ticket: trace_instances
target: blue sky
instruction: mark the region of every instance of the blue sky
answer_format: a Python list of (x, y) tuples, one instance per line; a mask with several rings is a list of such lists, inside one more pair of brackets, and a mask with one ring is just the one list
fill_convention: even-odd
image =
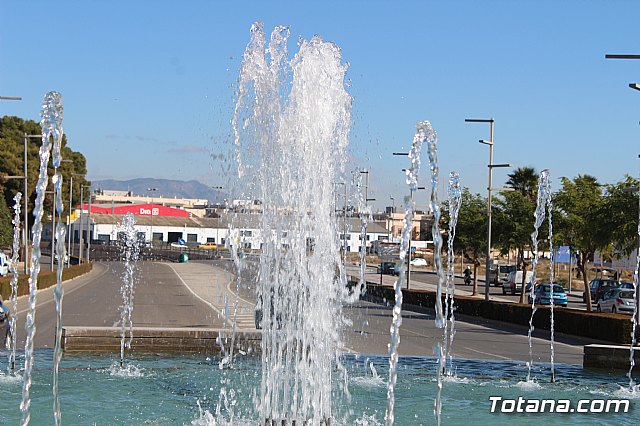
[[(402, 171), (408, 160), (390, 153), (408, 149), (417, 122), (428, 118), (439, 134), (439, 154), (442, 177), (452, 170), (460, 171), (462, 185), (486, 194), (488, 148), (476, 141), (489, 138), (488, 125), (463, 123), (465, 118), (492, 117), (496, 120), (494, 162), (550, 169), (553, 177), (594, 174), (603, 184), (620, 180), (626, 173), (637, 176), (640, 168), (640, 92), (627, 88), (628, 83), (640, 81), (640, 61), (604, 60), (605, 53), (640, 53), (640, 27), (634, 2), (614, 1), (414, 1), (229, 2), (195, 1), (96, 1), (24, 2), (0, 0), (0, 95), (22, 95), (23, 102), (0, 101), (0, 115), (16, 115), (37, 120), (42, 96), (52, 89), (62, 93), (65, 107), (64, 127), (71, 146), (88, 156), (89, 179), (149, 177), (198, 180), (211, 185), (221, 185), (224, 163), (216, 156), (228, 150), (236, 78), (252, 21), (264, 21), (267, 33), (276, 25), (291, 25), (290, 51), (294, 51), (297, 37), (309, 38), (316, 34), (339, 45), (349, 66), (350, 92), (354, 98), (354, 120), (350, 146), (352, 165), (371, 169), (371, 194), (379, 208), (406, 192)], [(495, 170), (494, 186), (502, 186), (508, 170)], [(418, 205), (427, 205), (425, 193)]]

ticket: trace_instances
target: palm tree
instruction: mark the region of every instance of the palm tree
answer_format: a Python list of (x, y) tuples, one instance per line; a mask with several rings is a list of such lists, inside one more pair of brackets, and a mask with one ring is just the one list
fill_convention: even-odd
[(533, 167), (526, 166), (517, 168), (511, 174), (507, 174), (509, 178), (506, 183), (512, 188), (531, 200), (535, 200), (536, 196), (538, 178), (538, 174)]
[[(516, 197), (511, 201), (520, 204), (520, 208), (524, 207), (527, 212), (524, 215), (526, 219), (522, 217), (513, 219), (517, 222), (519, 220), (527, 224), (526, 228), (531, 228), (529, 222), (532, 220), (535, 207), (535, 202), (537, 195), (538, 174), (534, 168), (526, 166), (516, 168), (512, 173), (507, 175), (509, 178), (506, 183), (518, 193), (525, 197), (518, 202)], [(524, 304), (525, 296), (526, 273), (528, 265), (524, 258), (524, 250), (529, 241), (529, 230), (525, 231), (516, 236), (518, 251), (517, 258), (522, 270), (522, 288), (519, 302)], [(504, 198), (509, 201), (509, 196)], [(523, 216), (521, 211), (519, 216)]]

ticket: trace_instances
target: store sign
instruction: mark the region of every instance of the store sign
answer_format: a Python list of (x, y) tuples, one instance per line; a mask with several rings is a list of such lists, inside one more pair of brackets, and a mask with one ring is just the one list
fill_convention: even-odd
[(159, 216), (159, 209), (157, 208), (151, 208), (140, 207), (139, 211), (139, 215), (144, 215)]

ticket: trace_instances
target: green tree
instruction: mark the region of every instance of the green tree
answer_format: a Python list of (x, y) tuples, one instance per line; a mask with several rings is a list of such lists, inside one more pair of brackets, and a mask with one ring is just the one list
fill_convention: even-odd
[[(480, 258), (484, 256), (484, 251), (486, 244), (486, 200), (478, 194), (471, 194), (468, 188), (464, 188), (462, 194), (462, 201), (457, 223), (455, 244), (458, 249), (463, 251), (465, 257), (472, 260), (474, 267), (474, 273), (473, 294), (476, 295), (478, 290), (477, 273), (478, 266), (480, 265)], [(448, 215), (444, 221), (448, 222)], [(442, 229), (446, 229), (446, 222)]]
[(516, 249), (517, 253), (517, 262), (518, 266), (523, 272), (523, 278), (522, 289), (520, 297), (520, 303), (524, 303), (526, 272), (528, 265), (524, 258), (525, 251), (531, 244), (531, 234), (534, 228), (534, 220), (535, 202), (526, 195), (516, 190), (513, 192), (505, 192), (501, 193), (501, 198), (496, 199), (496, 208), (494, 216), (496, 224), (495, 244), (503, 250), (509, 250)]
[(578, 250), (578, 268), (582, 276), (587, 300), (587, 310), (592, 311), (591, 295), (586, 265), (596, 251), (606, 248), (611, 243), (611, 222), (607, 219), (602, 188), (595, 177), (588, 175), (580, 175), (574, 179), (562, 178), (562, 189), (553, 196), (553, 203), (556, 209), (554, 216), (554, 229), (558, 239)]
[[(41, 134), (41, 129), (39, 123), (13, 116), (5, 116), (0, 119), (0, 190), (5, 206), (12, 206), (15, 193), (24, 191), (24, 184), (22, 179), (1, 179), (6, 175), (22, 176), (24, 172), (24, 134)], [(69, 180), (71, 173), (86, 174), (86, 160), (83, 154), (68, 147), (66, 135), (63, 135), (61, 154), (63, 159), (71, 160), (71, 163), (64, 162), (59, 169), (63, 176), (62, 197), (65, 204), (65, 213), (68, 209), (69, 197)], [(28, 219), (33, 220), (32, 211), (36, 196), (35, 189), (39, 173), (40, 162), (39, 151), (41, 140), (36, 138), (27, 138), (27, 168), (28, 192), (27, 197)], [(74, 177), (73, 203), (79, 203), (80, 186), (89, 183), (81, 177)], [(52, 204), (52, 198), (49, 194), (45, 199), (45, 212), (51, 212)], [(53, 175), (53, 167), (50, 160), (48, 167), (49, 178)], [(50, 180), (48, 190), (52, 187)]]
[(612, 252), (615, 255), (628, 255), (637, 247), (638, 241), (638, 234), (637, 236), (639, 212), (638, 193), (631, 191), (639, 186), (639, 181), (628, 175), (621, 181), (610, 185), (606, 185), (606, 191), (603, 206), (603, 215), (606, 220), (611, 231), (611, 237), (613, 245)]
[(7, 205), (5, 201), (4, 197), (0, 197), (0, 246), (11, 246), (13, 237), (12, 213), (11, 209)]
[(499, 242), (505, 240), (506, 246), (517, 250), (517, 263), (522, 272), (522, 287), (519, 302), (524, 304), (525, 296), (527, 263), (524, 257), (525, 249), (531, 247), (531, 234), (534, 229), (534, 213), (536, 208), (538, 184), (538, 172), (532, 167), (526, 166), (517, 168), (508, 176), (507, 185), (512, 188), (515, 192), (502, 192), (503, 204), (497, 203), (504, 213), (503, 221), (506, 235), (497, 237)]

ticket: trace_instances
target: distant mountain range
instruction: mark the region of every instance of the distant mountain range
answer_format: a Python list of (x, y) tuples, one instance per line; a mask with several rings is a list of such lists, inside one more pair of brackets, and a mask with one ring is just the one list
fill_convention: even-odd
[[(92, 189), (131, 191), (132, 195), (136, 195), (171, 198), (175, 197), (182, 198), (191, 198), (206, 199), (211, 203), (222, 202), (227, 196), (227, 194), (219, 190), (214, 189), (196, 180), (185, 181), (177, 180), (146, 178), (140, 178), (123, 181), (117, 180), (104, 180), (92, 181)], [(156, 188), (151, 192), (149, 188)]]

